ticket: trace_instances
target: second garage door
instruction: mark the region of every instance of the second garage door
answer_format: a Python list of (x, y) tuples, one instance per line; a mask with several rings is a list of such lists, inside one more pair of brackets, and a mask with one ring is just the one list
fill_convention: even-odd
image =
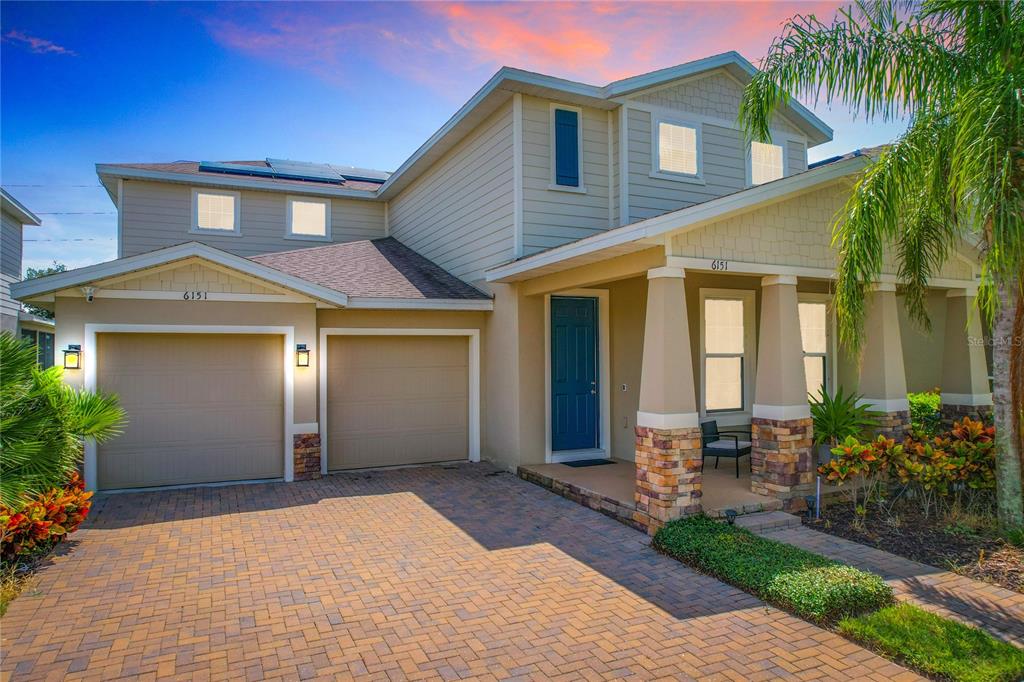
[(275, 478), (283, 477), (283, 407), (282, 336), (268, 335), (174, 334), (101, 334), (97, 336), (98, 388), (118, 395), (130, 419), (122, 435), (99, 446), (97, 456), (98, 488), (109, 489)]
[(468, 458), (468, 340), (464, 337), (432, 336), (329, 336), (327, 346), (327, 400), (328, 468), (334, 470), (427, 463)]

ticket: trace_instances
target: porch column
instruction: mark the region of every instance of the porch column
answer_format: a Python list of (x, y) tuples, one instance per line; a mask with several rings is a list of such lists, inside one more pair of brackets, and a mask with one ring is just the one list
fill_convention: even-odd
[(647, 526), (650, 534), (669, 521), (701, 510), (701, 453), (684, 285), (684, 271), (680, 268), (662, 267), (648, 270), (648, 291), (636, 436), (635, 465), (636, 469), (635, 498), (637, 510), (636, 521)]
[(813, 428), (807, 396), (795, 275), (780, 275), (762, 278), (761, 304), (755, 393), (752, 415), (751, 491), (756, 493), (791, 500), (787, 505), (792, 508), (802, 503), (801, 496), (811, 489), (814, 477), (812, 451)]
[(863, 402), (882, 415), (876, 433), (902, 441), (910, 425), (906, 382), (895, 285), (890, 283), (875, 283), (867, 296), (864, 329), (864, 340), (859, 379), (859, 391), (863, 396)]
[(973, 293), (965, 289), (952, 289), (947, 292), (946, 317), (941, 387), (942, 391), (941, 411), (944, 425), (948, 426), (966, 416), (977, 420), (992, 416), (992, 403), (981, 324)]

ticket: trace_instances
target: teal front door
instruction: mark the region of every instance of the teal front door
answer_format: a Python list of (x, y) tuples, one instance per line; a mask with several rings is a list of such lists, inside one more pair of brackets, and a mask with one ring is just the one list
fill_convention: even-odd
[(597, 448), (599, 443), (599, 406), (598, 345), (598, 303), (596, 298), (580, 297), (551, 297), (551, 407), (552, 451), (558, 451)]

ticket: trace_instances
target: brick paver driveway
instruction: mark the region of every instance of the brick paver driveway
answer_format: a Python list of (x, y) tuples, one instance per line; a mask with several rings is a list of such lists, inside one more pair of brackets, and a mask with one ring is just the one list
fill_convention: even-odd
[(667, 677), (758, 680), (776, 677), (899, 680), (913, 675), (830, 633), (793, 618), (715, 580), (696, 573), (648, 548), (645, 535), (483, 464), (331, 476), (316, 482), (235, 486), (113, 496), (98, 500), (91, 522), (42, 573), (35, 592), (18, 597), (2, 621), (4, 675), (19, 679), (158, 677), (237, 679), (371, 676), (382, 679)]

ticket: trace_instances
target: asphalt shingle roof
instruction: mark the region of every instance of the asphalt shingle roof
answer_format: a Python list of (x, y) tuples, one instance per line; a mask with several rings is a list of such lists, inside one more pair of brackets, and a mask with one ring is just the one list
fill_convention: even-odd
[(353, 297), (446, 299), (489, 299), (487, 295), (456, 277), (393, 238), (386, 238), (334, 244), (255, 256), (250, 260)]
[[(142, 170), (190, 175), (222, 179), (234, 176), (220, 172), (199, 171), (200, 162), (195, 161), (176, 161), (164, 163), (123, 163), (107, 164), (111, 167)], [(376, 192), (384, 182), (373, 182), (358, 180), (346, 179), (343, 183), (334, 185), (348, 189)], [(272, 179), (260, 177), (276, 184), (284, 184), (307, 187), (311, 186), (320, 187), (324, 186), (323, 182), (281, 177), (276, 177)], [(268, 167), (267, 161), (225, 161), (219, 163), (232, 164), (242, 166), (257, 166)]]

